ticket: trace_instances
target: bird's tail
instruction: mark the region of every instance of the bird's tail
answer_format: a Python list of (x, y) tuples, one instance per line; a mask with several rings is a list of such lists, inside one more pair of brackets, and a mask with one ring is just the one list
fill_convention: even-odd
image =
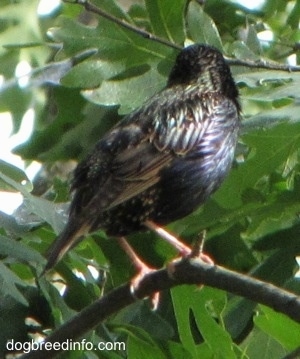
[(47, 263), (44, 269), (42, 274), (43, 274), (50, 269), (55, 266), (56, 263), (64, 256), (66, 252), (78, 242), (82, 236), (88, 232), (89, 226), (84, 223), (74, 223), (74, 221), (70, 221), (65, 228), (52, 244), (48, 250), (46, 255)]

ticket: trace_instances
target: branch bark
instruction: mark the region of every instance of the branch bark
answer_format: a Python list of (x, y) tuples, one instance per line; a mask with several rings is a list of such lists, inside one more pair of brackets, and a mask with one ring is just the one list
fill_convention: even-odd
[[(152, 293), (171, 288), (178, 285), (187, 284), (202, 284), (225, 290), (251, 300), (268, 306), (279, 312), (283, 313), (300, 324), (300, 297), (290, 292), (284, 290), (273, 285), (227, 269), (219, 266), (209, 265), (197, 259), (184, 259), (172, 262), (168, 269), (162, 269), (154, 272), (144, 277), (141, 282), (135, 293), (135, 297), (131, 294), (129, 284), (125, 284), (113, 290), (84, 309), (68, 321), (46, 338), (45, 343), (62, 343), (68, 340), (78, 338), (93, 328), (112, 314), (131, 304), (139, 299), (147, 297)], [(55, 358), (60, 352), (56, 350), (46, 350), (44, 344), (40, 350), (31, 352), (20, 357), (22, 359)]]

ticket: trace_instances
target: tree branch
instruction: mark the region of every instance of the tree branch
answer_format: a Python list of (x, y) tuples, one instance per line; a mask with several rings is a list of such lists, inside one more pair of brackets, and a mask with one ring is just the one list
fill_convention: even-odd
[[(187, 284), (202, 284), (225, 290), (237, 295), (242, 296), (253, 301), (269, 306), (275, 310), (285, 314), (295, 321), (300, 323), (300, 297), (290, 292), (281, 289), (273, 285), (227, 269), (217, 266), (213, 266), (196, 259), (184, 259), (172, 262), (168, 269), (164, 269), (158, 270), (144, 277), (141, 282), (135, 293), (135, 298), (131, 294), (129, 284), (123, 285), (113, 290), (84, 309), (68, 321), (46, 338), (45, 342), (56, 343), (61, 343), (71, 339), (73, 340), (81, 336), (92, 329), (102, 321), (114, 313), (138, 300), (138, 298), (144, 298), (155, 292), (171, 288), (178, 285)], [(43, 346), (41, 350), (31, 352), (22, 356), (21, 359), (53, 358), (60, 352), (47, 350)]]
[(300, 66), (287, 65), (274, 62), (270, 62), (262, 59), (256, 61), (246, 60), (242, 60), (224, 56), (225, 59), (227, 63), (231, 66), (243, 66), (251, 68), (272, 70), (290, 72), (296, 72), (300, 71)]
[(145, 38), (176, 49), (181, 51), (182, 47), (174, 43), (162, 38), (158, 37), (155, 35), (134, 25), (129, 23), (114, 16), (108, 13), (94, 5), (87, 0), (63, 0), (67, 3), (72, 3), (82, 5), (86, 10), (98, 15), (111, 21), (126, 29), (136, 33), (141, 36)]
[[(111, 21), (126, 29), (131, 31), (149, 40), (154, 41), (167, 46), (179, 50), (183, 47), (172, 42), (157, 36), (132, 24), (131, 24), (112, 15), (97, 7), (87, 0), (62, 0), (66, 3), (71, 3), (80, 5), (84, 7), (86, 11), (88, 11), (98, 15)], [(266, 69), (279, 71), (292, 72), (296, 72), (300, 71), (300, 66), (296, 66), (281, 64), (273, 62), (269, 62), (261, 59), (257, 61), (246, 60), (242, 60), (224, 56), (227, 62), (231, 66), (243, 66), (251, 68), (262, 69)]]

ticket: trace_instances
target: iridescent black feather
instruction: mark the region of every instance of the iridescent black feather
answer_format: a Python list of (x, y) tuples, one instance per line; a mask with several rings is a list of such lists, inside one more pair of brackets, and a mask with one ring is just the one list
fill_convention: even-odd
[(211, 46), (203, 45), (192, 45), (181, 51), (170, 74), (166, 88), (146, 102), (142, 107), (127, 116), (100, 140), (92, 152), (75, 170), (72, 188), (74, 194), (67, 225), (50, 249), (46, 269), (51, 268), (69, 248), (73, 246), (83, 235), (101, 228), (106, 231), (108, 235), (121, 236), (145, 229), (143, 224), (147, 219), (159, 224), (166, 224), (189, 214), (206, 201), (210, 194), (218, 188), (231, 167), (237, 140), (240, 118), (240, 106), (238, 100), (238, 92), (229, 68), (220, 52)]

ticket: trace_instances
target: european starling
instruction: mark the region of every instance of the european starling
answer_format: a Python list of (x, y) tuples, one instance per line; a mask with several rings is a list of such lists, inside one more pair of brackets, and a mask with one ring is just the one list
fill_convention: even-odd
[[(183, 49), (177, 57), (166, 86), (163, 90), (151, 98), (141, 107), (125, 117), (100, 140), (88, 157), (79, 164), (75, 171), (71, 189), (74, 195), (70, 208), (68, 223), (50, 249), (45, 271), (55, 265), (58, 260), (86, 234), (103, 228), (108, 235), (120, 238), (135, 232), (151, 228), (175, 245), (182, 254), (186, 254), (190, 249), (160, 227), (190, 214), (198, 207), (218, 188), (231, 167), (236, 146), (240, 119), (240, 106), (238, 100), (238, 91), (229, 68), (220, 52), (212, 46), (196, 44)], [(121, 242), (124, 248), (129, 246), (122, 238)]]

